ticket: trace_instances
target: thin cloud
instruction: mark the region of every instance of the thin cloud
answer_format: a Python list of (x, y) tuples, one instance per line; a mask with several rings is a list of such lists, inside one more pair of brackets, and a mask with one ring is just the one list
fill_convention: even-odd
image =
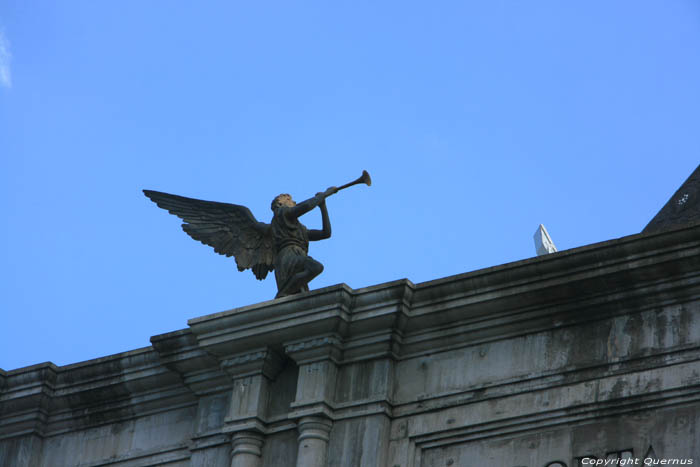
[(4, 31), (0, 31), (0, 84), (8, 88), (12, 87), (10, 64), (11, 56), (10, 49), (10, 45), (3, 32)]

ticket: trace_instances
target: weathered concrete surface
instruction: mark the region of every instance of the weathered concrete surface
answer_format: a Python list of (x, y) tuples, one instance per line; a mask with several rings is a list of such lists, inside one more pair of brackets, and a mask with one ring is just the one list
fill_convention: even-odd
[(47, 363), (0, 373), (0, 465), (39, 467), (80, 466), (342, 466), (421, 467), (436, 466), (555, 467), (583, 465), (583, 456), (614, 459), (676, 459), (700, 464), (700, 227), (696, 224), (672, 230), (633, 236), (420, 284), (402, 280), (357, 290), (341, 285), (189, 320), (189, 328), (153, 337), (151, 347), (63, 367)]

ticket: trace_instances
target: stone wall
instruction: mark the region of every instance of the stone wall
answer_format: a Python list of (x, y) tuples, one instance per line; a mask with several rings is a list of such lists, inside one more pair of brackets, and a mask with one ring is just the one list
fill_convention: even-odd
[(48, 363), (0, 373), (0, 466), (216, 466), (275, 467), (296, 466), (435, 467), (439, 466), (554, 467), (585, 465), (588, 459), (671, 461), (700, 463), (700, 225), (653, 234), (637, 235), (415, 285), (406, 279), (357, 290), (342, 285), (192, 319), (186, 329), (152, 337), (150, 347), (64, 367)]

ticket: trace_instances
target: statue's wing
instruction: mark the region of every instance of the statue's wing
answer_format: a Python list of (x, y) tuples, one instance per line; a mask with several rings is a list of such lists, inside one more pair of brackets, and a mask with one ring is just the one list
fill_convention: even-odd
[(274, 248), (269, 224), (258, 222), (248, 208), (238, 205), (200, 200), (149, 190), (143, 190), (145, 195), (162, 208), (184, 220), (182, 228), (190, 237), (214, 248), (217, 253), (230, 257), (234, 255), (239, 271), (251, 268), (257, 279), (262, 280), (274, 267)]

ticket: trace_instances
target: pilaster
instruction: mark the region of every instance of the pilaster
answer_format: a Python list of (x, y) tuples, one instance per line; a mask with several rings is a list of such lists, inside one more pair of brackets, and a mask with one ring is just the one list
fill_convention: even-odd
[(338, 370), (338, 363), (342, 355), (342, 347), (340, 338), (335, 335), (327, 335), (305, 340), (288, 343), (285, 347), (285, 352), (299, 365), (299, 375), (297, 385), (296, 399), (291, 405), (291, 411), (288, 417), (296, 419), (306, 416), (319, 416), (332, 417), (334, 391)]
[(232, 376), (233, 382), (228, 409), (221, 432), (231, 434), (232, 449), (231, 454), (231, 467), (257, 467), (261, 465), (262, 447), (265, 441), (264, 435), (267, 431), (267, 424), (266, 420), (270, 383), (281, 369), (284, 360), (277, 353), (268, 348), (263, 348), (231, 357), (221, 361), (221, 368)]
[(300, 418), (298, 425), (298, 432), (299, 430), (298, 442), (297, 467), (323, 467), (327, 466), (328, 446), (332, 424), (330, 419), (323, 417), (313, 417), (309, 416)]
[(332, 334), (299, 341), (292, 342), (285, 345), (285, 351), (299, 366), (296, 397), (290, 408), (289, 418), (297, 420), (299, 433), (298, 444), (297, 466), (322, 467), (327, 465), (327, 454), (333, 415), (333, 401), (338, 371), (338, 363), (342, 357), (342, 342), (339, 336)]
[(264, 442), (264, 435), (258, 432), (252, 431), (241, 431), (233, 434), (231, 442), (232, 443), (231, 460), (231, 467), (260, 467), (262, 464), (262, 449)]

